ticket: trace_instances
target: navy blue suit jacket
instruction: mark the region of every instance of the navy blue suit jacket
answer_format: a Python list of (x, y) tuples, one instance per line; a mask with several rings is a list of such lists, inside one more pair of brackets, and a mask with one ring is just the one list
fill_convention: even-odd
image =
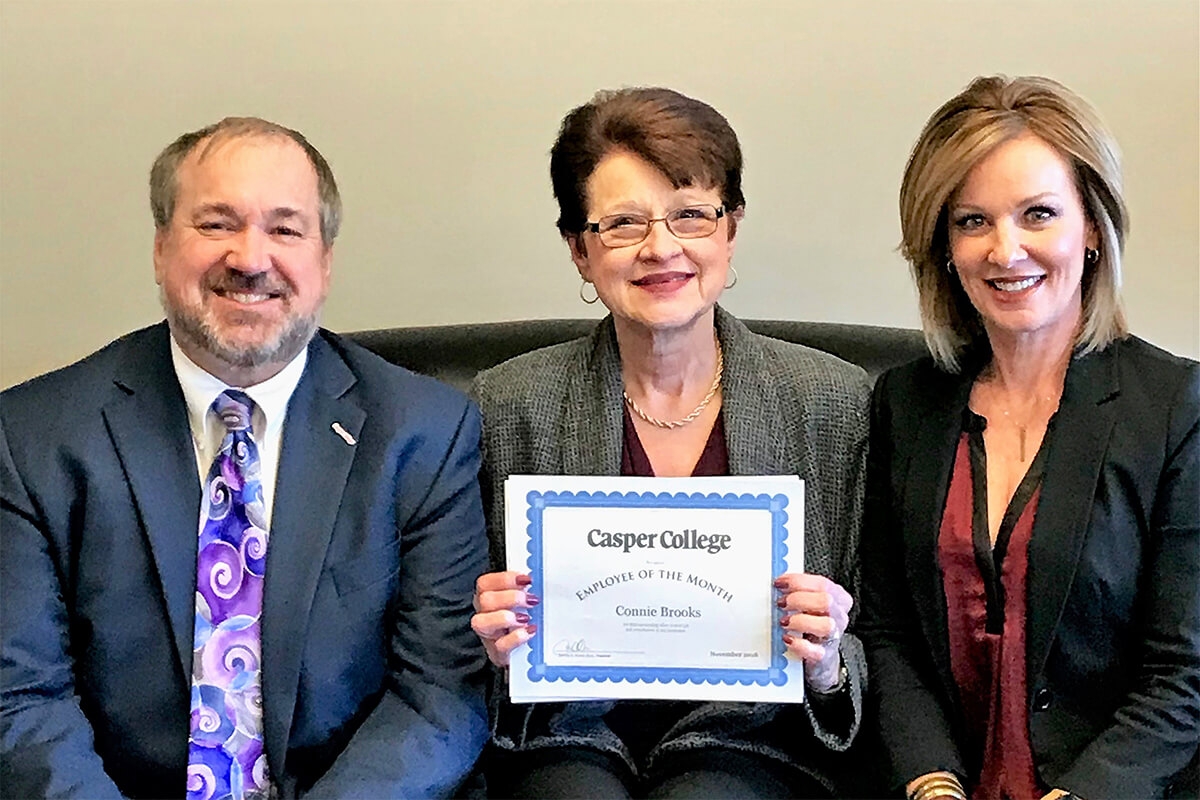
[[(448, 794), (468, 774), (487, 736), (480, 646), (469, 626), (473, 580), (486, 569), (487, 541), (477, 482), (480, 424), (477, 410), (464, 395), (436, 381), (407, 372), (324, 330), (310, 342), (306, 368), (288, 406), (281, 448), (266, 571), (262, 619), (264, 735), (270, 770), (287, 797), (308, 791), (324, 796), (423, 796)], [(0, 692), (0, 792), (7, 796), (182, 796), (185, 788), (200, 486), (184, 398), (172, 368), (167, 327), (163, 323), (122, 338), (83, 361), (0, 394)], [(357, 441), (349, 444), (330, 427), (336, 422)]]
[[(1130, 337), (1071, 362), (1049, 447), (1028, 557), (1026, 659), (1030, 736), (1036, 769), (1046, 786), (1071, 790), (1083, 798), (1159, 796), (1195, 754), (1200, 736), (1200, 366)], [(862, 607), (857, 628), (867, 648), (871, 687), (897, 786), (934, 769), (977, 776), (981, 754), (961, 752), (965, 724), (950, 665), (945, 594), (937, 558), (937, 538), (973, 374), (949, 375), (927, 359), (884, 373), (875, 388), (862, 547)]]

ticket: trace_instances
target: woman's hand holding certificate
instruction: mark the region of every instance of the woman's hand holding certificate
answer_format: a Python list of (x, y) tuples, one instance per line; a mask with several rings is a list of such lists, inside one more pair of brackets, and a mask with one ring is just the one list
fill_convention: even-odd
[(473, 603), (476, 613), (471, 617), (472, 628), (482, 641), (490, 661), (497, 666), (508, 666), (511, 651), (528, 640), (537, 630), (526, 610), (538, 604), (540, 600), (530, 589), (532, 582), (530, 575), (511, 571), (483, 574), (476, 581)]
[(809, 686), (819, 693), (826, 693), (840, 686), (841, 680), (841, 657), (838, 644), (848, 625), (853, 599), (845, 589), (835, 582), (821, 575), (789, 573), (775, 580), (775, 587), (785, 592), (777, 604), (788, 614), (779, 621), (785, 632), (783, 639), (789, 649), (804, 661), (806, 678)]

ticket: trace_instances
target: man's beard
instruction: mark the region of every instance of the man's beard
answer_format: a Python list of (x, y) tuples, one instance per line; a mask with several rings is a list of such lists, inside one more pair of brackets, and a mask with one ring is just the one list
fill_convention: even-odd
[[(206, 308), (177, 307), (171, 304), (165, 293), (160, 290), (160, 299), (174, 335), (225, 364), (238, 369), (255, 368), (274, 363), (287, 363), (304, 349), (315, 333), (318, 325), (318, 312), (308, 316), (288, 314), (277, 331), (264, 341), (252, 344), (239, 343), (234, 337), (223, 335), (222, 329), (214, 323), (213, 314)], [(224, 290), (254, 293), (263, 292), (263, 274), (247, 276), (231, 271), (218, 282)], [(245, 320), (249, 328), (259, 324), (250, 311)], [(288, 297), (290, 293), (285, 288), (283, 296)], [(227, 328), (237, 328), (236, 322)], [(206, 290), (211, 291), (214, 287), (209, 285)]]

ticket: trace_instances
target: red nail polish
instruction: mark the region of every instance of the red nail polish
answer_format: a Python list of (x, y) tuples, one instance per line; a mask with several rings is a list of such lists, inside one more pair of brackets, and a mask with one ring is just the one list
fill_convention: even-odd
[(794, 642), (794, 637), (788, 634), (786, 634), (782, 637), (785, 644), (791, 646)]
[(781, 609), (786, 607), (787, 600), (786, 597), (780, 597), (776, 602), (777, 607), (781, 608)]
[(790, 621), (790, 615), (786, 615), (781, 617), (779, 623), (781, 627), (787, 627)]
[(518, 625), (525, 625), (531, 621), (531, 615), (521, 612), (517, 612), (515, 615), (515, 619)]
[(526, 626), (526, 631), (531, 635), (535, 634), (539, 627), (535, 624), (530, 624)]
[(780, 578), (774, 579), (773, 586), (778, 589), (783, 589), (787, 588), (788, 584), (785, 578)]
[(532, 584), (532, 577), (524, 574), (516, 575), (515, 581), (517, 586), (521, 587), (528, 586)]
[(529, 592), (525, 592), (525, 605), (528, 607), (532, 607), (540, 604), (540, 598), (536, 595)]

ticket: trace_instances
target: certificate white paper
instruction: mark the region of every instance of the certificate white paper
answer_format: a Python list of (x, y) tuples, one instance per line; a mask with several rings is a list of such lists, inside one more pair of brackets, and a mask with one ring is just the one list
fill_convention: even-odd
[(795, 476), (678, 479), (553, 476), (510, 476), (505, 487), (507, 568), (531, 574), (539, 604), (527, 610), (539, 630), (530, 641), (512, 652), (509, 676), (510, 698), (515, 702), (620, 698), (802, 702), (804, 687), (802, 663), (784, 647), (773, 579), (786, 572), (803, 570), (803, 482)]

